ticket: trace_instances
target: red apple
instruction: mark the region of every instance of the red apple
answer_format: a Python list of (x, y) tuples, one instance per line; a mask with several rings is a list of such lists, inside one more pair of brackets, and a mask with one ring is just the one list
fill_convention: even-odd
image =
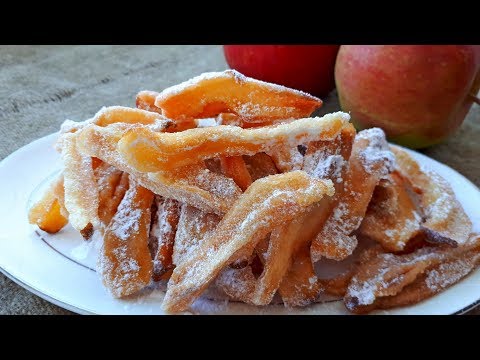
[(316, 96), (325, 96), (335, 87), (334, 80), (334, 72), (335, 60), (339, 46), (335, 45), (224, 45), (224, 53), (229, 66), (247, 76), (301, 90)]
[(413, 148), (427, 147), (443, 140), (457, 129), (463, 121), (480, 87), (480, 46), (470, 45), (342, 45), (338, 54), (335, 71), (335, 79), (340, 102), (342, 109), (351, 113), (353, 123), (360, 129), (378, 126), (383, 128), (391, 141)]

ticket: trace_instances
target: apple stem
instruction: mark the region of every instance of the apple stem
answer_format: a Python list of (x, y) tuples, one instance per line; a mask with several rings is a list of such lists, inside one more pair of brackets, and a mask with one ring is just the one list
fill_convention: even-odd
[(479, 105), (480, 105), (480, 98), (479, 98), (473, 94), (469, 94), (470, 97), (472, 101)]

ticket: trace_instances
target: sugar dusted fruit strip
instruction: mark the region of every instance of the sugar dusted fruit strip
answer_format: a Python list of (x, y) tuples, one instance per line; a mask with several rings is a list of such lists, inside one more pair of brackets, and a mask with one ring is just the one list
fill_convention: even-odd
[(79, 231), (84, 238), (88, 239), (92, 235), (94, 227), (99, 224), (98, 213), (99, 198), (97, 185), (95, 180), (91, 157), (80, 154), (77, 148), (77, 135), (72, 133), (67, 133), (62, 135), (62, 156), (64, 167), (64, 172), (65, 206), (69, 213), (69, 220), (73, 227)]
[(61, 230), (68, 222), (68, 212), (65, 208), (64, 203), (64, 187), (63, 182), (64, 180), (63, 173), (56, 178), (42, 196), (29, 210), (28, 216), (30, 224), (36, 224), (40, 229), (49, 233), (55, 233)]
[(215, 229), (221, 219), (218, 215), (205, 212), (187, 204), (182, 204), (174, 242), (173, 253), (173, 264), (179, 266), (195, 254), (198, 250), (205, 238), (209, 236)]
[(238, 186), (244, 191), (251, 185), (252, 179), (244, 160), (241, 156), (220, 156), (220, 162), (223, 174), (226, 176), (233, 179)]
[(161, 108), (155, 106), (155, 100), (159, 93), (155, 91), (144, 90), (137, 93), (136, 98), (136, 108), (152, 112), (156, 112), (161, 114), (162, 112)]
[(143, 172), (166, 171), (174, 168), (196, 163), (209, 158), (213, 158), (221, 155), (228, 156), (253, 155), (259, 152), (269, 153), (276, 151), (276, 146), (283, 144), (293, 146), (315, 140), (333, 140), (348, 122), (350, 117), (347, 113), (338, 112), (319, 118), (305, 118), (286, 124), (248, 129), (229, 126), (220, 126), (192, 129), (177, 133), (159, 133), (147, 128), (140, 128), (127, 131), (118, 144), (118, 150), (126, 162)]
[(295, 307), (296, 306), (305, 306), (310, 304), (316, 300), (323, 289), (317, 277), (311, 260), (309, 246), (304, 246), (295, 253), (292, 264), (278, 289), (283, 302), (285, 306)]
[(385, 179), (380, 181), (374, 191), (365, 216), (359, 229), (359, 233), (372, 239), (381, 244), (387, 250), (394, 252), (404, 250), (409, 241), (415, 237), (420, 232), (421, 216), (418, 210), (415, 202), (414, 195), (408, 180), (404, 178), (399, 172), (393, 172)]
[(462, 279), (474, 270), (480, 263), (480, 246), (470, 251), (464, 253), (457, 258), (443, 262), (427, 270), (412, 283), (404, 287), (401, 292), (393, 296), (382, 297), (375, 301), (374, 305), (376, 309), (387, 309), (400, 306), (415, 304), (423, 300), (427, 299), (453, 285)]
[(125, 193), (128, 187), (128, 175), (108, 164), (103, 162), (93, 170), (98, 186), (99, 201), (98, 212), (99, 219), (104, 228), (106, 227), (116, 212), (117, 208)]
[(131, 179), (129, 188), (121, 202), (115, 215), (105, 231), (103, 243), (99, 257), (99, 270), (104, 284), (114, 297), (119, 298), (135, 293), (149, 284), (152, 276), (153, 265), (148, 245), (148, 241), (151, 218), (151, 207), (154, 196), (152, 192), (140, 186)]
[[(445, 288), (458, 281), (474, 269), (480, 259), (479, 255), (480, 247), (480, 236), (472, 235), (469, 241), (462, 246), (453, 249), (447, 246), (421, 248), (407, 255), (379, 254), (368, 261), (361, 263), (350, 282), (344, 300), (345, 304), (348, 309), (356, 313), (363, 313), (371, 311), (376, 308), (387, 308), (393, 306), (407, 305), (414, 299), (418, 301), (430, 297), (441, 289)], [(402, 295), (404, 288), (406, 293)]]
[(153, 218), (151, 229), (150, 238), (155, 244), (153, 255), (153, 278), (155, 281), (159, 281), (164, 273), (173, 268), (172, 258), (175, 236), (179, 219), (180, 204), (176, 200), (157, 197), (156, 206), (156, 213)]
[[(301, 276), (297, 272), (303, 269), (312, 275), (312, 266), (309, 267), (302, 252), (308, 245), (321, 228), (331, 207), (333, 197), (323, 197), (319, 202), (310, 206), (296, 216), (296, 218), (274, 229), (271, 234), (268, 249), (263, 252), (264, 269), (259, 278), (253, 284), (244, 284), (242, 288), (254, 289), (243, 293), (238, 290), (242, 281), (250, 281), (254, 274), (248, 276), (248, 269), (237, 273), (230, 271), (224, 274), (218, 282), (229, 295), (235, 294), (251, 304), (264, 305), (270, 303), (277, 290), (283, 286), (284, 301), (288, 305), (301, 303), (305, 305), (314, 298), (313, 293), (321, 291), (313, 280), (314, 276)], [(341, 188), (342, 183), (336, 180), (344, 171), (344, 160), (349, 158), (355, 132), (353, 126), (346, 126), (334, 141), (320, 141), (309, 144), (308, 154), (316, 154), (315, 159), (308, 170), (311, 174), (324, 179), (333, 178), (336, 191)], [(331, 162), (332, 156), (336, 160), (338, 156), (341, 161)], [(304, 301), (299, 300), (305, 295)], [(267, 159), (262, 157), (263, 163)], [(232, 283), (236, 284), (232, 290)], [(292, 271), (288, 270), (293, 266)], [(322, 171), (317, 170), (322, 167)], [(299, 292), (295, 293), (296, 288)]]
[(204, 118), (215, 117), (222, 113), (234, 113), (245, 121), (252, 122), (263, 122), (267, 120), (298, 118), (309, 116), (315, 110), (321, 106), (322, 101), (314, 96), (296, 90), (273, 84), (267, 83), (247, 77), (233, 70), (227, 70), (223, 72), (205, 73), (185, 82), (166, 89), (157, 96), (155, 106), (160, 107), (166, 117), (176, 120), (181, 120), (191, 118)]
[[(67, 120), (61, 125), (60, 133), (74, 133), (90, 125), (95, 125), (105, 127), (114, 124), (122, 124), (124, 127), (131, 126), (147, 125), (156, 131), (163, 131), (167, 128), (172, 125), (172, 121), (167, 119), (158, 113), (145, 110), (120, 106), (111, 106), (109, 107), (103, 107), (97, 112), (93, 118), (80, 122), (78, 122)], [(55, 147), (61, 152), (62, 143), (60, 138)]]
[(420, 206), (423, 211), (424, 222), (422, 222), (422, 226), (430, 241), (444, 243), (449, 243), (452, 245), (461, 245), (467, 241), (472, 230), (472, 224), (465, 212), (462, 206), (456, 198), (451, 186), (441, 177), (437, 173), (421, 168), (419, 164), (407, 153), (399, 147), (393, 146), (391, 147), (397, 159), (397, 166), (401, 173), (410, 180), (415, 190), (419, 193), (420, 201)]
[(255, 181), (239, 199), (221, 221), (214, 233), (204, 240), (199, 248), (192, 257), (175, 268), (169, 283), (163, 306), (168, 311), (181, 311), (186, 309), (216, 277), (223, 267), (236, 260), (234, 256), (238, 250), (248, 245), (251, 241), (257, 242), (267, 235), (272, 229), (286, 221), (293, 219), (302, 209), (318, 201), (326, 194), (331, 196), (333, 192), (333, 187), (330, 181), (324, 181), (312, 178), (302, 171), (294, 171), (284, 174), (274, 175)]
[(91, 125), (79, 132), (79, 148), (85, 154), (97, 157), (121, 170), (130, 174), (136, 178), (142, 186), (146, 187), (156, 194), (190, 204), (207, 212), (222, 214), (228, 210), (241, 193), (240, 189), (233, 180), (208, 170), (205, 165), (197, 164), (181, 168), (172, 173), (142, 173), (132, 166), (126, 163), (116, 150), (117, 144), (125, 130), (123, 125), (112, 125), (105, 127)]
[(364, 216), (374, 190), (381, 178), (393, 170), (395, 157), (389, 149), (383, 131), (377, 127), (372, 129), (364, 130), (357, 134), (348, 164), (348, 168), (342, 193), (338, 194), (337, 203), (333, 209), (320, 232), (312, 242), (311, 249), (312, 259), (315, 263), (323, 256), (331, 259), (342, 260), (351, 254), (357, 245), (357, 238), (351, 233), (359, 227)]
[[(159, 94), (158, 92), (145, 90), (139, 92), (136, 97), (136, 108), (140, 109), (161, 114), (162, 114), (162, 109), (158, 107), (154, 104), (156, 98)], [(169, 120), (168, 126), (165, 129), (166, 132), (176, 132), (183, 131), (187, 129), (195, 128), (197, 127), (197, 123), (195, 119), (186, 119), (182, 121)]]

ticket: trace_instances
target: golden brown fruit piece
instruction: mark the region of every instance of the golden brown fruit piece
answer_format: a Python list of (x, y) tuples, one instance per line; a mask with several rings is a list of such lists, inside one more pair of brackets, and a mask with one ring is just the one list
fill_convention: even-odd
[[(476, 235), (471, 237), (469, 241), (462, 246), (455, 248), (444, 246), (420, 248), (412, 253), (404, 255), (395, 255), (390, 253), (379, 254), (368, 261), (364, 262), (359, 266), (348, 287), (344, 300), (346, 307), (356, 313), (366, 313), (378, 307), (396, 306), (410, 303), (410, 299), (422, 300), (439, 291), (438, 287), (447, 287), (458, 281), (475, 267), (479, 259), (478, 254), (480, 250), (480, 236)], [(419, 281), (426, 284), (417, 283), (410, 288), (405, 296), (401, 295), (402, 290), (414, 282), (425, 272), (426, 277)], [(397, 296), (396, 300), (387, 298)], [(430, 285), (433, 289), (425, 290)], [(464, 271), (458, 267), (463, 267)]]
[(243, 156), (245, 163), (253, 181), (258, 180), (256, 179), (262, 178), (269, 175), (273, 175), (279, 173), (273, 161), (267, 154), (261, 152), (251, 156), (246, 156), (248, 155)]
[(375, 189), (365, 216), (359, 229), (359, 233), (372, 239), (381, 244), (386, 250), (395, 252), (404, 250), (408, 242), (416, 236), (421, 231), (420, 224), (422, 220), (413, 197), (414, 195), (408, 180), (404, 178), (401, 174), (395, 171), (390, 174), (385, 180), (381, 180), (379, 184)]
[(304, 246), (294, 254), (292, 265), (283, 279), (278, 290), (285, 305), (291, 307), (308, 305), (315, 301), (323, 289), (317, 277), (311, 260), (309, 246)]
[[(106, 127), (113, 124), (120, 124), (125, 127), (132, 126), (147, 125), (158, 131), (163, 131), (172, 125), (172, 121), (155, 112), (148, 111), (140, 109), (118, 106), (112, 106), (103, 108), (97, 112), (93, 118), (80, 122), (78, 122), (67, 120), (62, 124), (60, 132), (61, 134), (70, 133), (74, 133), (90, 125), (96, 125), (102, 127)], [(55, 147), (60, 151), (62, 146), (61, 135)]]
[[(299, 304), (307, 305), (314, 298), (313, 293), (319, 294), (320, 288), (315, 285), (313, 270), (312, 266), (308, 267), (308, 262), (302, 252), (320, 230), (330, 210), (334, 197), (324, 197), (320, 202), (313, 204), (291, 221), (273, 230), (267, 248), (259, 252), (264, 265), (263, 271), (257, 281), (246, 269), (239, 272), (230, 271), (223, 273), (217, 282), (226, 293), (235, 299), (258, 305), (265, 305), (270, 303), (277, 290), (282, 294), (281, 287), (285, 287), (283, 292), (285, 296), (284, 303), (288, 305)], [(337, 179), (334, 175), (341, 176), (344, 172), (343, 161), (349, 158), (355, 132), (353, 126), (349, 125), (342, 129), (341, 133), (334, 141), (317, 141), (309, 144), (307, 155), (310, 166), (304, 167), (310, 174), (325, 179)], [(251, 165), (258, 167), (264, 163), (270, 167), (272, 172), (275, 168), (267, 154), (258, 158), (259, 154), (249, 158), (256, 161)], [(334, 185), (336, 191), (341, 189), (342, 183), (335, 180)], [(253, 249), (246, 249), (244, 257), (248, 259)], [(301, 276), (298, 271), (307, 271), (312, 276)], [(334, 163), (330, 162), (332, 157), (342, 160)], [(253, 281), (253, 284), (242, 284), (242, 281)], [(319, 172), (321, 166), (326, 168)]]
[(161, 114), (162, 112), (161, 108), (155, 106), (155, 100), (159, 93), (155, 91), (144, 90), (137, 93), (136, 98), (136, 108), (152, 112), (156, 112)]
[(117, 210), (119, 204), (128, 188), (128, 174), (125, 173), (106, 163), (103, 162), (93, 170), (94, 172), (98, 187), (99, 201), (98, 213), (99, 219), (104, 228), (107, 227)]
[(423, 210), (424, 221), (421, 226), (426, 229), (431, 242), (448, 242), (460, 245), (466, 242), (472, 230), (472, 224), (465, 212), (462, 206), (456, 198), (451, 186), (435, 172), (421, 169), (418, 163), (407, 153), (399, 147), (391, 146), (392, 150), (396, 156), (398, 168), (404, 177), (410, 179), (414, 189), (420, 196), (420, 206)]
[(118, 142), (126, 129), (123, 125), (114, 124), (107, 127), (101, 127), (93, 125), (87, 127), (78, 133), (79, 139), (78, 144), (82, 153), (97, 157), (121, 170), (134, 176), (140, 184), (153, 192), (166, 198), (172, 198), (178, 201), (188, 203), (205, 211), (223, 214), (229, 209), (241, 193), (241, 189), (230, 179), (210, 171), (203, 164), (197, 164), (177, 169), (170, 173), (143, 173), (126, 163), (116, 150)]
[(331, 182), (314, 179), (302, 171), (295, 171), (289, 173), (274, 175), (255, 181), (239, 199), (221, 221), (213, 234), (204, 240), (196, 253), (186, 261), (176, 267), (169, 282), (163, 305), (164, 309), (172, 312), (185, 310), (203, 291), (225, 266), (236, 260), (233, 256), (237, 251), (253, 242), (256, 243), (263, 238), (275, 227), (293, 218), (304, 208), (321, 199), (325, 194), (333, 195), (333, 187)]
[(308, 94), (281, 86), (267, 83), (246, 77), (232, 69), (220, 72), (205, 73), (185, 82), (166, 89), (157, 96), (155, 106), (160, 107), (166, 117), (176, 120), (181, 120), (191, 118), (204, 118), (215, 117), (221, 113), (234, 113), (246, 122), (263, 122), (267, 120), (298, 118), (310, 116), (312, 112), (321, 106), (322, 100)]
[(64, 165), (64, 178), (65, 206), (69, 213), (69, 220), (72, 226), (80, 232), (86, 240), (92, 235), (94, 229), (99, 223), (98, 214), (99, 198), (97, 186), (92, 165), (92, 158), (81, 154), (77, 148), (77, 134), (73, 133), (66, 133), (62, 135), (62, 158)]
[(150, 231), (150, 243), (155, 244), (153, 251), (153, 277), (154, 281), (159, 281), (164, 273), (173, 268), (172, 256), (173, 252), (175, 236), (179, 219), (180, 204), (176, 200), (157, 197), (156, 206), (156, 212), (154, 216)]
[(100, 252), (98, 266), (104, 284), (114, 297), (119, 298), (135, 293), (149, 284), (152, 276), (153, 265), (148, 246), (148, 239), (151, 220), (151, 207), (154, 196), (152, 192), (140, 186), (131, 179), (129, 188), (121, 202), (115, 215), (105, 231), (103, 244)]
[(321, 118), (305, 118), (286, 124), (247, 129), (230, 126), (219, 126), (193, 129), (175, 133), (164, 133), (156, 132), (146, 127), (132, 129), (122, 136), (118, 144), (118, 150), (126, 162), (143, 172), (166, 171), (174, 168), (197, 163), (206, 159), (216, 157), (221, 155), (228, 156), (253, 155), (259, 152), (275, 152), (278, 145), (287, 144), (294, 146), (314, 140), (333, 140), (347, 124), (349, 119), (349, 114), (339, 112), (326, 115)]
[(250, 186), (252, 182), (252, 178), (242, 157), (243, 156), (220, 156), (220, 162), (223, 174), (228, 177), (233, 179), (238, 186), (244, 191)]
[(221, 219), (217, 214), (208, 213), (184, 203), (182, 204), (174, 242), (173, 257), (173, 261), (174, 265), (178, 266), (190, 258), (197, 251), (203, 240), (213, 232)]
[(29, 210), (28, 216), (30, 224), (36, 224), (40, 229), (49, 233), (55, 233), (61, 230), (68, 222), (68, 213), (64, 206), (63, 172), (56, 178), (42, 196)]
[(353, 144), (352, 153), (348, 162), (348, 169), (344, 181), (344, 187), (341, 194), (337, 194), (337, 204), (333, 209), (320, 232), (312, 242), (311, 249), (312, 259), (315, 263), (323, 256), (330, 259), (341, 260), (350, 255), (357, 246), (357, 238), (351, 233), (359, 227), (364, 216), (374, 190), (380, 179), (393, 170), (394, 163), (394, 156), (389, 149), (383, 131), (377, 128), (372, 128), (358, 133)]
[[(155, 100), (159, 93), (154, 91), (143, 90), (139, 92), (136, 97), (136, 108), (152, 112), (156, 112), (162, 115), (162, 109), (156, 106), (155, 105)], [(169, 123), (164, 132), (178, 132), (197, 127), (197, 122), (193, 119), (186, 119), (182, 121), (175, 121), (169, 119)]]

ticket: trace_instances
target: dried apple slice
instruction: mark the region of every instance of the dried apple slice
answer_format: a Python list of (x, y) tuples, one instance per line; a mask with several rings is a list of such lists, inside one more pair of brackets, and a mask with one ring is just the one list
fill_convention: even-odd
[(320, 99), (300, 91), (246, 77), (234, 70), (227, 70), (223, 72), (204, 73), (183, 83), (167, 88), (158, 95), (154, 104), (161, 109), (166, 117), (176, 120), (215, 117), (221, 113), (234, 113), (246, 122), (262, 122), (269, 120), (309, 117), (323, 103)]

